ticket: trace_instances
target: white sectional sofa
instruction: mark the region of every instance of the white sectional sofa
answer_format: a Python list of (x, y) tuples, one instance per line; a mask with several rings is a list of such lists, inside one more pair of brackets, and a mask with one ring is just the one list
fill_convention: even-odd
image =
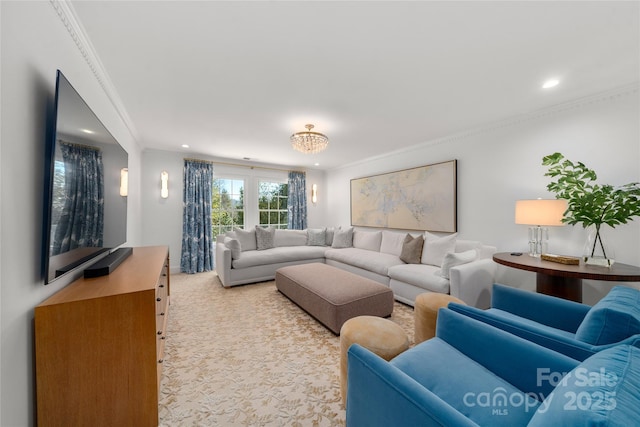
[[(489, 307), (496, 266), (491, 257), (496, 251), (496, 247), (484, 245), (477, 241), (457, 239), (456, 234), (438, 236), (431, 233), (411, 233), (412, 237), (425, 240), (412, 242), (414, 251), (408, 254), (407, 232), (385, 230), (369, 231), (348, 228), (335, 230), (331, 229), (287, 230), (271, 230), (271, 237), (265, 235), (265, 229), (245, 231), (238, 230), (217, 237), (215, 267), (222, 284), (226, 287), (275, 279), (275, 270), (281, 267), (312, 262), (322, 262), (371, 279), (390, 287), (393, 291), (395, 299), (412, 306), (418, 293), (435, 292), (450, 294), (475, 307), (484, 308)], [(414, 252), (420, 246), (419, 254)]]

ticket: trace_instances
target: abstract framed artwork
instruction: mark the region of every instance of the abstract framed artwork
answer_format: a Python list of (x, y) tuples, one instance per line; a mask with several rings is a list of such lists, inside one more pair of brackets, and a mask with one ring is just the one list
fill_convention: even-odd
[(366, 177), (351, 180), (351, 226), (388, 228), (410, 230), (423, 230), (439, 232), (457, 232), (457, 160), (444, 162)]

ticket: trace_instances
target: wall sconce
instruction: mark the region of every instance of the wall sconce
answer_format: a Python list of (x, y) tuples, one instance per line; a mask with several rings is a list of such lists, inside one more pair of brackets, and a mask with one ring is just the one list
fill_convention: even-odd
[(162, 198), (168, 198), (168, 172), (166, 171), (162, 171), (161, 174), (161, 193), (160, 193)]
[(529, 256), (538, 257), (547, 251), (548, 231), (547, 226), (560, 226), (564, 225), (562, 219), (567, 206), (566, 200), (560, 199), (537, 199), (533, 200), (522, 200), (516, 201), (515, 210), (515, 223), (518, 224), (530, 225), (529, 230)]
[(311, 188), (311, 200), (313, 204), (316, 204), (317, 202), (317, 184), (313, 184)]
[(125, 197), (129, 196), (128, 195), (128, 168), (122, 168), (120, 172), (120, 196)]

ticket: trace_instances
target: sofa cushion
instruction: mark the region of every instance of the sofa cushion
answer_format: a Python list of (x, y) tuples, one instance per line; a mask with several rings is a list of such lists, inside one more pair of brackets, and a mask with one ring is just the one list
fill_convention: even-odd
[[(389, 362), (479, 426), (514, 425), (525, 426), (541, 403), (493, 373), (477, 362), (471, 359), (440, 338), (434, 338), (419, 344), (393, 359)], [(574, 424), (556, 424), (560, 425), (576, 425)], [(447, 367), (440, 370), (436, 367)]]
[(277, 247), (266, 250), (261, 250), (247, 251), (243, 252), (241, 258), (232, 261), (232, 268), (237, 269), (252, 267), (257, 266), (313, 259), (323, 258), (326, 247), (312, 246), (296, 246), (292, 247)]
[(604, 345), (619, 342), (633, 335), (640, 333), (640, 291), (629, 287), (621, 286), (615, 286), (608, 294), (591, 308), (576, 331), (576, 339), (594, 345)]
[(224, 245), (228, 248), (230, 249), (231, 253), (232, 259), (236, 259), (240, 258), (241, 254), (241, 247), (240, 243), (237, 239), (228, 237), (224, 237)]
[(462, 265), (474, 261), (478, 256), (478, 252), (476, 249), (472, 249), (462, 252), (458, 253), (454, 253), (450, 252), (445, 255), (441, 268), (441, 274), (443, 278), (449, 279), (450, 271), (451, 268), (458, 265)]
[(629, 426), (638, 424), (638, 408), (640, 401), (638, 394), (640, 389), (640, 348), (626, 345), (619, 345), (599, 352), (587, 359), (567, 374), (537, 410), (528, 425), (534, 427), (554, 425), (571, 426)]
[(321, 229), (307, 229), (307, 245), (314, 246), (326, 246), (326, 228)]
[(424, 244), (424, 240), (422, 236), (413, 237), (409, 233), (405, 238), (400, 256), (400, 259), (404, 262), (408, 264), (420, 264), (422, 252)]
[(372, 232), (368, 232), (356, 230), (353, 234), (353, 247), (356, 248), (379, 252), (381, 243), (382, 235), (381, 231)]
[(431, 265), (419, 264), (400, 264), (402, 265), (393, 266), (388, 269), (388, 274), (389, 278), (415, 286), (432, 292), (449, 293), (450, 289), (449, 285), (449, 281), (440, 275), (440, 268)]
[(389, 268), (396, 265), (404, 265), (404, 263), (395, 255), (355, 248), (344, 248), (340, 249), (330, 249), (325, 252), (325, 258), (330, 259), (373, 272), (381, 275), (386, 276)]
[(297, 230), (279, 229), (275, 229), (274, 245), (275, 247), (292, 246), (302, 246), (307, 244), (307, 230)]
[(353, 229), (354, 228), (350, 227), (346, 229), (339, 229), (334, 232), (332, 247), (335, 248), (348, 248), (352, 247), (353, 237)]
[(256, 250), (257, 248), (256, 238), (256, 234), (255, 230), (246, 230), (235, 228), (234, 231), (235, 234), (240, 243), (242, 251)]
[(425, 231), (424, 236), (425, 240), (421, 262), (425, 264), (433, 265), (439, 267), (441, 266), (445, 255), (449, 252), (454, 252), (456, 243), (457, 233), (456, 233), (441, 237)]
[(275, 246), (274, 240), (275, 236), (275, 229), (271, 227), (263, 228), (259, 226), (255, 226), (256, 234), (256, 242), (257, 250), (264, 250), (274, 248)]
[(405, 237), (408, 233), (403, 233), (393, 232), (386, 230), (382, 230), (382, 237), (381, 241), (380, 252), (386, 253), (398, 256), (400, 257)]

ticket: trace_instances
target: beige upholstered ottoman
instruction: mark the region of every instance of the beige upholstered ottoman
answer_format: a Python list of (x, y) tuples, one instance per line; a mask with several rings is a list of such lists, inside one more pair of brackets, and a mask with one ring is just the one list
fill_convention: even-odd
[(347, 351), (352, 344), (356, 343), (366, 348), (384, 359), (388, 361), (409, 348), (409, 341), (407, 335), (400, 326), (390, 320), (371, 316), (358, 316), (345, 322), (341, 329), (340, 336), (340, 385), (341, 389), (342, 403), (346, 405), (347, 389)]
[(394, 303), (393, 293), (391, 289), (377, 282), (337, 268), (321, 263), (311, 263), (280, 268), (276, 272), (275, 281), (278, 290), (336, 334), (340, 334), (340, 329), (346, 320), (361, 315), (368, 315), (384, 317), (391, 315)]
[(416, 298), (414, 308), (414, 340), (415, 344), (425, 341), (435, 336), (438, 309), (446, 306), (451, 302), (466, 304), (458, 298), (445, 294), (430, 292), (420, 294)]

